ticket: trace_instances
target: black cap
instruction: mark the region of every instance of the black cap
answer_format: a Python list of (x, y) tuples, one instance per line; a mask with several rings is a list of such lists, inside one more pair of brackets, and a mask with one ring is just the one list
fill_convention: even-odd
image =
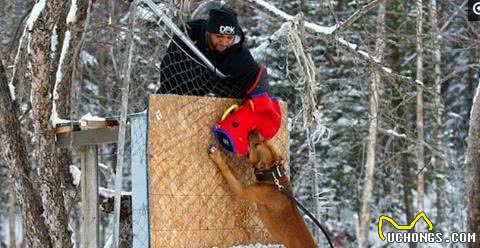
[(207, 22), (207, 32), (214, 33), (228, 35), (235, 35), (240, 32), (236, 13), (232, 9), (225, 7), (218, 9), (214, 9), (210, 10), (209, 15)]

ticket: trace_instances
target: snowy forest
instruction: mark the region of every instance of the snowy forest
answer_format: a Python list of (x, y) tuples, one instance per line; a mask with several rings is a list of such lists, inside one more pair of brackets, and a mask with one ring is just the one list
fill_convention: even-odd
[[(297, 199), (309, 209), (329, 232), (335, 247), (480, 247), (480, 71), (480, 22), (468, 19), (476, 13), (468, 9), (476, 0), (231, 0), (221, 2), (235, 10), (246, 38), (245, 43), (257, 62), (267, 65), (272, 94), (288, 104), (289, 157), (290, 177)], [(118, 143), (97, 145), (99, 189), (99, 247), (133, 247), (131, 202), (132, 176), (129, 116), (146, 110), (149, 95), (154, 94), (162, 83), (160, 79), (161, 62), (174, 33), (161, 16), (141, 0), (0, 0), (0, 97), (0, 247), (82, 247), (82, 239), (88, 238), (81, 226), (82, 209), (80, 180), (85, 151), (71, 143), (60, 146), (56, 136), (60, 127), (74, 129), (88, 123), (118, 123)], [(423, 210), (433, 224), (434, 231), (448, 235), (455, 232), (476, 233), (477, 243), (398, 244), (382, 241), (376, 232), (380, 215), (390, 216), (400, 224), (409, 224)], [(220, 1), (154, 0), (160, 11), (182, 30), (188, 20), (206, 17), (207, 9), (217, 5)], [(327, 247), (324, 236), (307, 216), (303, 217), (321, 247)], [(264, 247), (246, 244), (236, 247)], [(426, 229), (419, 224), (417, 231)]]

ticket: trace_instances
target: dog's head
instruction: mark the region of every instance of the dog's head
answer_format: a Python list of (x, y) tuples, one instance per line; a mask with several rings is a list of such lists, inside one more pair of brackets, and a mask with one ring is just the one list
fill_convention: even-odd
[(249, 149), (247, 157), (247, 162), (249, 163), (254, 167), (259, 170), (267, 170), (271, 168), (275, 162), (282, 159), (279, 153), (273, 145), (268, 141), (264, 139), (260, 133), (254, 131), (249, 134)]

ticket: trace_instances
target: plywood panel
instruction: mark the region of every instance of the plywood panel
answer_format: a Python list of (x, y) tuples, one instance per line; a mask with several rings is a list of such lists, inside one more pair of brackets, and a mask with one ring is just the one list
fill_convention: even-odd
[[(274, 243), (256, 215), (256, 206), (252, 203), (238, 200), (233, 196), (219, 170), (208, 157), (207, 152), (208, 144), (215, 142), (212, 127), (219, 119), (226, 108), (235, 103), (239, 100), (205, 97), (162, 95), (152, 95), (150, 98), (148, 119), (149, 123), (148, 137), (149, 149), (150, 234), (152, 247), (228, 247), (233, 245), (255, 243)], [(227, 161), (233, 168), (238, 178), (242, 183), (247, 184), (254, 182), (253, 169), (245, 165), (242, 158), (237, 158), (227, 155)], [(286, 106), (282, 103), (284, 118), (281, 131), (273, 141), (283, 155), (287, 158), (288, 136), (286, 125)]]

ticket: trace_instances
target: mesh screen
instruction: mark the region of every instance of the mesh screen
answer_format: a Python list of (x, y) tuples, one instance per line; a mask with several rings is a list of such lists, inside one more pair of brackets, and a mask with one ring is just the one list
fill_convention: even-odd
[[(171, 31), (171, 28), (163, 22), (155, 22), (156, 28), (162, 32), (168, 39), (160, 41), (166, 50), (162, 54), (161, 61), (158, 68), (160, 76), (156, 93), (161, 94), (191, 95), (196, 96), (211, 96), (235, 98), (244, 98), (247, 88), (246, 82), (237, 82), (229, 77), (218, 76), (217, 70), (222, 74), (219, 68), (209, 68), (203, 60), (179, 38), (178, 34)], [(157, 14), (153, 14), (150, 6), (144, 4), (139, 6), (140, 10), (138, 16), (140, 20), (140, 27), (152, 27), (146, 23), (159, 19)], [(178, 20), (177, 27), (186, 34), (186, 24)], [(166, 18), (168, 17), (167, 9), (162, 5), (156, 5), (157, 8), (164, 13)], [(216, 54), (210, 56), (221, 56)]]
[(246, 90), (243, 84), (227, 79), (222, 79), (209, 69), (197, 58), (193, 55), (189, 49), (182, 48), (181, 41), (173, 40), (170, 44), (169, 48), (163, 58), (160, 71), (160, 86), (157, 93), (162, 94), (190, 95), (197, 96), (211, 96), (235, 98), (240, 98), (244, 97)]
[[(150, 162), (149, 178), (150, 196), (150, 242), (155, 247), (227, 247), (238, 244), (261, 243), (274, 243), (265, 231), (262, 224), (255, 216), (255, 210), (252, 204), (236, 201), (218, 170), (206, 156), (206, 146), (214, 142), (212, 128), (228, 105), (236, 101), (232, 99), (181, 97), (174, 100), (163, 94), (172, 94), (186, 96), (211, 96), (240, 99), (245, 97), (246, 89), (245, 82), (235, 82), (219, 76), (213, 71), (173, 33), (147, 5), (141, 3), (136, 10), (134, 71), (132, 76), (138, 87), (133, 86), (130, 99), (130, 113), (147, 109), (146, 100), (148, 93), (157, 93), (155, 102), (150, 102), (149, 117), (149, 149), (147, 158)], [(270, 82), (272, 96), (278, 96), (293, 109), (289, 112), (284, 109), (282, 133), (275, 142), (286, 158), (289, 147), (287, 129), (297, 134), (305, 132), (300, 120), (303, 113), (297, 111), (302, 103), (301, 85), (285, 84), (286, 81), (298, 81), (302, 76), (293, 63), (282, 67), (268, 63), (270, 49), (284, 49), (285, 40), (277, 39), (271, 41), (269, 47), (257, 55), (259, 64), (265, 63), (269, 64), (269, 74), (276, 78)], [(184, 18), (177, 13), (181, 6), (158, 4), (159, 8), (182, 30), (186, 30)], [(301, 161), (301, 166), (296, 168), (292, 162), (292, 184), (310, 177), (312, 168)], [(234, 167), (236, 175), (245, 185), (253, 181), (253, 171), (244, 167), (236, 161), (229, 158)], [(141, 237), (133, 235), (133, 243), (149, 245)], [(305, 197), (299, 200), (311, 202), (311, 198)], [(146, 86), (147, 92), (143, 92), (141, 85)], [(147, 215), (146, 210), (135, 210)], [(132, 219), (134, 225), (138, 225), (137, 220)], [(149, 226), (145, 226), (146, 233)]]

